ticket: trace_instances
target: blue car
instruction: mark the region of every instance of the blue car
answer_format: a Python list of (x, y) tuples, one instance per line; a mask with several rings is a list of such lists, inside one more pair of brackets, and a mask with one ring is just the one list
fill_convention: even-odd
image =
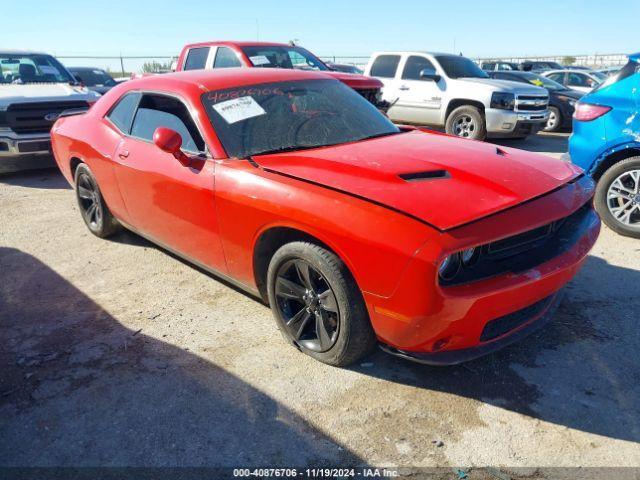
[(582, 98), (576, 105), (573, 122), (573, 131), (569, 143), (569, 153), (571, 161), (581, 167), (598, 182), (594, 201), (595, 207), (605, 224), (613, 230), (623, 235), (640, 238), (640, 52), (629, 56), (629, 62), (624, 67)]

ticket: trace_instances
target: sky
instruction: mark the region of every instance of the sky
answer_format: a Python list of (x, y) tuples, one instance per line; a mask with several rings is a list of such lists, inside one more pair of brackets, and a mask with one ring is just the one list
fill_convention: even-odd
[[(449, 1), (313, 0), (283, 1), (145, 0), (1, 0), (3, 21), (0, 30), (0, 48), (40, 50), (59, 56), (74, 55), (177, 55), (184, 44), (204, 40), (256, 40), (285, 42), (293, 40), (320, 56), (367, 56), (375, 50), (430, 50), (461, 53), (470, 57), (493, 57), (627, 53), (640, 50), (640, 0), (525, 0)], [(118, 66), (119, 62), (63, 59), (65, 65)]]

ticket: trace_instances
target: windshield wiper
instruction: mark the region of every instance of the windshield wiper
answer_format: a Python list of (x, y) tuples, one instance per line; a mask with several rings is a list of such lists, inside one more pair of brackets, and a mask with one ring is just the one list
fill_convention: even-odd
[(284, 146), (273, 149), (253, 153), (249, 156), (264, 155), (280, 153), (318, 148), (328, 145), (290, 145), (288, 146)]

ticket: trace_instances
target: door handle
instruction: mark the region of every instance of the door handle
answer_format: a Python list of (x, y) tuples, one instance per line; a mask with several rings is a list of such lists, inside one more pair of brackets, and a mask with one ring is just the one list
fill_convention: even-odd
[(123, 150), (119, 152), (118, 155), (121, 159), (126, 159), (129, 155), (129, 151), (127, 150)]
[(411, 88), (405, 85), (403, 85), (399, 87), (399, 90), (404, 91), (408, 90)]

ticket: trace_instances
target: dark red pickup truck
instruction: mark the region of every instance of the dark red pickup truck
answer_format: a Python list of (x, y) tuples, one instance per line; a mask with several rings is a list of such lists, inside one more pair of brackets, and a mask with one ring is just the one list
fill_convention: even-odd
[(182, 50), (176, 65), (176, 71), (204, 69), (213, 69), (235, 67), (296, 69), (320, 71), (342, 82), (355, 90), (372, 103), (378, 107), (384, 109), (384, 104), (381, 100), (381, 94), (382, 82), (377, 79), (365, 76), (334, 71), (316, 56), (307, 50), (299, 46), (279, 43), (259, 42), (210, 41), (186, 45)]

